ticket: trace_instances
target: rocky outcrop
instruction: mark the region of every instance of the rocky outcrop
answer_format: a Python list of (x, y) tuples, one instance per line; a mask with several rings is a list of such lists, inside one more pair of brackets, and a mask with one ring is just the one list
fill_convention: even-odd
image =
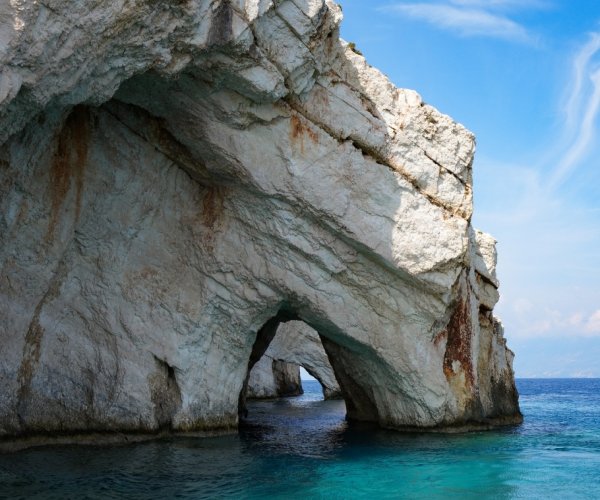
[(493, 240), (471, 228), (473, 135), (425, 103), (414, 91), (398, 89), (339, 38), (340, 9), (328, 0), (148, 1), (103, 2), (54, 0), (51, 4), (29, 1), (0, 3), (0, 344), (0, 436), (15, 436), (36, 433), (234, 429), (249, 370), (265, 351), (279, 321), (300, 319), (320, 333), (351, 417), (395, 428), (467, 428), (520, 421), (510, 353), (492, 311), (497, 297)]
[(247, 393), (247, 398), (261, 399), (296, 396), (303, 394), (303, 389), (300, 374), (300, 368), (297, 364), (276, 360), (265, 354), (253, 368), (250, 372)]
[[(254, 397), (274, 397), (287, 395), (291, 392), (287, 389), (280, 390), (275, 382), (278, 378), (289, 379), (292, 386), (298, 370), (299, 379), (299, 368), (294, 369), (289, 377), (285, 374), (292, 369), (278, 363), (285, 363), (297, 367), (301, 366), (320, 382), (325, 399), (335, 399), (341, 397), (341, 392), (334, 373), (317, 332), (301, 321), (289, 321), (280, 325), (266, 352), (250, 373), (249, 387), (249, 396)], [(284, 388), (289, 384), (283, 384)]]

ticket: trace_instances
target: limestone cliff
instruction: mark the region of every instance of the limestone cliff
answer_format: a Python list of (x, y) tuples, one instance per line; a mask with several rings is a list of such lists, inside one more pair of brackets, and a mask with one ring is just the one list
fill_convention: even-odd
[(249, 370), (266, 350), (279, 322), (298, 318), (319, 332), (345, 399), (349, 417), (395, 428), (464, 428), (520, 421), (510, 353), (492, 311), (498, 297), (493, 239), (471, 228), (474, 139), (468, 131), (428, 105), (413, 91), (398, 89), (339, 38), (340, 9), (329, 0), (184, 0), (161, 2), (147, 0), (38, 2), (25, 0), (0, 4), (0, 436), (42, 433), (234, 429)]

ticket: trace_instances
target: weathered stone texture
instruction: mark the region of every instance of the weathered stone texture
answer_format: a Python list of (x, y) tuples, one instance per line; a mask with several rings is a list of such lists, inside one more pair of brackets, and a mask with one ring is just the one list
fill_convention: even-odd
[(423, 102), (415, 92), (396, 88), (339, 39), (340, 9), (328, 0), (261, 0), (156, 2), (145, 0), (106, 2), (54, 0), (50, 5), (26, 0), (0, 3), (0, 436), (41, 432), (197, 430), (235, 427), (257, 333), (272, 318), (301, 319), (321, 335), (351, 418), (376, 421), (382, 426), (432, 428), (518, 422), (520, 417), (509, 352), (492, 310), (498, 298), (493, 239), (471, 228), (473, 135)]
[(247, 397), (255, 399), (263, 399), (296, 396), (303, 394), (303, 389), (300, 377), (300, 369), (299, 365), (273, 359), (266, 353), (253, 368), (250, 373), (247, 393)]

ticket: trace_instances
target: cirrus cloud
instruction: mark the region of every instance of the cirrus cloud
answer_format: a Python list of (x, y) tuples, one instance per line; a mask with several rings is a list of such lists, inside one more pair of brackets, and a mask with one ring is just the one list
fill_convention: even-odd
[(403, 3), (397, 3), (383, 7), (383, 10), (399, 15), (423, 21), (438, 28), (452, 31), (460, 36), (469, 37), (488, 37), (502, 39), (514, 42), (533, 44), (537, 43), (537, 38), (533, 35), (522, 25), (511, 19), (500, 11), (510, 7), (528, 7), (541, 6), (542, 2), (522, 2), (518, 3), (513, 0), (498, 0), (484, 2), (480, 0), (452, 0), (445, 3), (425, 3), (421, 2)]

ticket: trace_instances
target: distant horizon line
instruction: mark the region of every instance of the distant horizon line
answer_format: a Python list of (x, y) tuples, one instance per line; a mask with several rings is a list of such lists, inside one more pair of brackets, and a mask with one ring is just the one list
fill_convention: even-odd
[(600, 380), (600, 376), (566, 376), (556, 377), (536, 376), (520, 377), (516, 376), (515, 379), (517, 380), (521, 379), (530, 380), (534, 379), (537, 380), (543, 379), (544, 380)]
[[(515, 379), (518, 380), (600, 380), (600, 376), (596, 376), (582, 377), (583, 376), (575, 377), (571, 377), (567, 376), (557, 377), (533, 376), (522, 377), (516, 376)], [(318, 382), (318, 379), (312, 378), (301, 378), (300, 381), (314, 381)]]

